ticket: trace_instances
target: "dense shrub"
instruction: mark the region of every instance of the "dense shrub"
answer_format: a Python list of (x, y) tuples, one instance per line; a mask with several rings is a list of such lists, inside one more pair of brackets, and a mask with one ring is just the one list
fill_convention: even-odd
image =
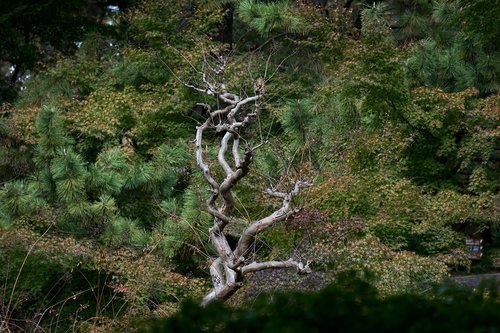
[(300, 294), (296, 293), (262, 296), (254, 304), (241, 308), (232, 308), (219, 304), (213, 304), (204, 309), (195, 303), (186, 303), (180, 312), (168, 319), (146, 324), (142, 332), (266, 332), (272, 333), (285, 332), (373, 332), (453, 332), (497, 332), (500, 328), (498, 295), (494, 285), (488, 293), (483, 290), (472, 292), (443, 286), (435, 292), (433, 297), (427, 297), (417, 294), (404, 294), (380, 299), (373, 287), (350, 276), (348, 279), (343, 279), (319, 292), (311, 294)]

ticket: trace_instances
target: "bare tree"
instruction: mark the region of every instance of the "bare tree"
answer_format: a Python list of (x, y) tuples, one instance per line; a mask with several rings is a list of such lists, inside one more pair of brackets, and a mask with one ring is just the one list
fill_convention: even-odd
[[(235, 248), (231, 249), (224, 231), (227, 225), (234, 222), (235, 218), (231, 214), (235, 203), (232, 191), (239, 181), (248, 174), (255, 147), (246, 144), (244, 148), (240, 147), (242, 140), (242, 130), (259, 116), (259, 112), (264, 94), (265, 79), (259, 78), (254, 83), (254, 91), (252, 95), (244, 97), (228, 92), (223, 77), (226, 64), (224, 58), (218, 57), (214, 65), (210, 66), (205, 62), (202, 70), (198, 72), (201, 77), (199, 86), (186, 84), (186, 86), (213, 97), (217, 100), (217, 105), (223, 105), (215, 110), (208, 104), (201, 104), (206, 110), (207, 119), (197, 127), (195, 143), (197, 164), (210, 188), (211, 195), (206, 202), (207, 211), (214, 217), (214, 224), (209, 230), (210, 237), (218, 255), (211, 263), (210, 272), (213, 284), (213, 290), (203, 298), (202, 304), (207, 304), (215, 299), (224, 301), (233, 295), (243, 284), (245, 275), (261, 270), (273, 268), (295, 268), (300, 273), (310, 272), (309, 266), (295, 260), (257, 262), (247, 260), (251, 245), (256, 236), (272, 226), (276, 223), (287, 219), (294, 215), (299, 209), (293, 207), (292, 202), (302, 188), (310, 186), (308, 182), (297, 180), (289, 192), (280, 192), (273, 188), (267, 189), (266, 193), (271, 196), (282, 200), (281, 206), (268, 216), (252, 222), (243, 230)], [(205, 131), (210, 129), (214, 130), (222, 135), (217, 156), (217, 164), (225, 172), (225, 178), (220, 181), (216, 180), (209, 164), (204, 157), (203, 138)], [(227, 159), (227, 155), (232, 155), (232, 161)]]

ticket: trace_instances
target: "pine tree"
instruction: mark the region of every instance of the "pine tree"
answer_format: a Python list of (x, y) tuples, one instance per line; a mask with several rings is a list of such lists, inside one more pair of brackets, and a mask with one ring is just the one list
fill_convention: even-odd
[(248, 24), (260, 34), (264, 36), (268, 35), (271, 31), (282, 30), (289, 32), (304, 32), (306, 28), (305, 23), (294, 11), (293, 5), (288, 1), (267, 2), (256, 0), (242, 0), (237, 7), (239, 15), (242, 21)]
[[(190, 237), (186, 231), (196, 219), (190, 220), (199, 204), (191, 190), (184, 192), (183, 178), (189, 170), (187, 166), (188, 156), (186, 145), (180, 141), (174, 145), (162, 145), (155, 150), (152, 157), (149, 161), (135, 152), (132, 147), (123, 146), (104, 150), (98, 154), (95, 163), (88, 163), (75, 150), (73, 146), (74, 141), (65, 130), (64, 117), (56, 107), (43, 107), (37, 118), (36, 127), (38, 135), (38, 144), (35, 148), (35, 162), (38, 169), (35, 177), (21, 181), (8, 182), (0, 193), (2, 224), (7, 225), (19, 217), (31, 215), (41, 205), (56, 211), (57, 228), (73, 233), (76, 237), (85, 237), (101, 241), (113, 247), (125, 246), (142, 247), (153, 245), (156, 241), (154, 235), (159, 235), (174, 242), (162, 241), (163, 246), (162, 251), (172, 256), (184, 241)], [(165, 210), (164, 202), (175, 202), (181, 218), (180, 225)]]
[[(449, 92), (458, 92), (470, 87), (475, 87), (484, 96), (496, 93), (500, 88), (499, 82), (500, 72), (500, 56), (496, 44), (492, 44), (488, 37), (475, 27), (462, 22), (471, 22), (464, 18), (462, 12), (470, 6), (467, 2), (459, 1), (438, 1), (433, 4), (431, 20), (434, 24), (428, 24), (427, 38), (420, 41), (413, 46), (413, 52), (407, 60), (407, 68), (412, 86), (418, 86), (422, 85), (442, 88)], [(482, 8), (483, 12), (490, 11), (486, 8)]]

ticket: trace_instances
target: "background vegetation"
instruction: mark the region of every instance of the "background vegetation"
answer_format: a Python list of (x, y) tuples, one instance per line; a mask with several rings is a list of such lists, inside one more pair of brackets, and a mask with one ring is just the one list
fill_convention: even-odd
[[(276, 227), (255, 242), (254, 257), (270, 259), (293, 257), (310, 262), (315, 272), (306, 277), (287, 272), (256, 273), (232, 301), (241, 305), (264, 290), (316, 290), (350, 269), (369, 281), (382, 297), (395, 297), (375, 301), (374, 290), (363, 292), (362, 303), (371, 309), (366, 321), (378, 319), (376, 309), (421, 302), (423, 312), (442, 306), (441, 300), (431, 301), (422, 296), (392, 296), (410, 292), (422, 293), (454, 272), (488, 271), (499, 258), (500, 226), (498, 216), (500, 99), (499, 94), (498, 1), (304, 1), (226, 0), (112, 1), (75, 0), (60, 2), (3, 1), (0, 17), (0, 289), (0, 331), (108, 331), (113, 328), (124, 331), (139, 319), (175, 314), (183, 299), (201, 297), (208, 289), (208, 266), (213, 250), (206, 235), (211, 216), (203, 209), (207, 190), (194, 163), (194, 128), (204, 116), (197, 103), (215, 103), (182, 83), (194, 83), (204, 62), (222, 54), (228, 61), (226, 85), (241, 94), (251, 93), (255, 79), (266, 76), (265, 101), (259, 120), (245, 136), (257, 143), (264, 137), (268, 143), (257, 151), (252, 170), (236, 191), (238, 222), (232, 233), (236, 236), (243, 225), (273, 209), (261, 191), (269, 185), (286, 186), (292, 178), (314, 180), (315, 187), (297, 199), (303, 210), (293, 219)], [(484, 259), (472, 265), (465, 252), (465, 236), (480, 232), (485, 241)], [(321, 308), (326, 296), (296, 299)], [(240, 322), (246, 314), (235, 311), (227, 324)], [(470, 308), (457, 301), (455, 308), (457, 318)], [(290, 300), (284, 296), (261, 309), (272, 308)], [(341, 302), (351, 302), (351, 296), (335, 289)], [(197, 310), (186, 308), (186, 320), (192, 321)]]
[(303, 332), (366, 332), (374, 328), (381, 332), (467, 332), (471, 331), (480, 332), (496, 331), (500, 323), (496, 314), (498, 310), (498, 303), (494, 301), (494, 295), (485, 296), (486, 286), (475, 292), (447, 287), (435, 291), (432, 298), (416, 294), (402, 294), (380, 299), (375, 290), (367, 283), (348, 275), (349, 279), (342, 275), (338, 282), (317, 293), (308, 294), (292, 293), (259, 298), (257, 302), (245, 308), (231, 308), (215, 303), (206, 308), (202, 308), (196, 303), (183, 304), (182, 311), (167, 319), (151, 322), (141, 328), (143, 332), (173, 332), (177, 331), (190, 332)]

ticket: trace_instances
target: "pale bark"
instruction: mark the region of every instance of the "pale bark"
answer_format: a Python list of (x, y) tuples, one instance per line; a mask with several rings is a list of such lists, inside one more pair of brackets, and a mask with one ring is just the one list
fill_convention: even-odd
[[(207, 209), (214, 219), (214, 224), (209, 230), (210, 238), (217, 252), (217, 257), (212, 262), (210, 269), (213, 286), (213, 290), (203, 298), (202, 304), (207, 304), (214, 300), (225, 301), (235, 293), (243, 284), (245, 275), (257, 271), (273, 268), (294, 268), (300, 273), (306, 273), (310, 271), (308, 266), (291, 259), (285, 261), (249, 262), (244, 257), (248, 255), (249, 249), (256, 236), (276, 223), (288, 219), (299, 210), (292, 207), (292, 201), (299, 193), (300, 189), (312, 185), (303, 181), (297, 181), (290, 192), (279, 192), (273, 189), (265, 190), (270, 196), (282, 199), (281, 207), (268, 216), (251, 223), (242, 233), (235, 249), (231, 250), (224, 231), (225, 227), (232, 222), (231, 212), (234, 205), (232, 190), (249, 171), (249, 167), (252, 161), (253, 149), (247, 144), (242, 155), (240, 151), (240, 142), (241, 130), (259, 116), (260, 104), (264, 91), (263, 86), (255, 91), (255, 95), (243, 97), (227, 91), (224, 83), (218, 82), (211, 82), (207, 73), (208, 69), (205, 62), (201, 72), (201, 81), (204, 87), (198, 87), (189, 84), (185, 85), (214, 98), (226, 105), (222, 108), (213, 111), (209, 105), (204, 105), (208, 111), (208, 118), (197, 127), (195, 142), (197, 164), (210, 188), (211, 195), (206, 202)], [(205, 159), (202, 146), (204, 131), (208, 129), (212, 129), (223, 134), (219, 147), (217, 158), (218, 165), (224, 171), (225, 179), (217, 181)], [(226, 66), (225, 60), (221, 58), (211, 71), (218, 77), (222, 77)], [(227, 157), (230, 144), (231, 148), (232, 161), (228, 161)]]

